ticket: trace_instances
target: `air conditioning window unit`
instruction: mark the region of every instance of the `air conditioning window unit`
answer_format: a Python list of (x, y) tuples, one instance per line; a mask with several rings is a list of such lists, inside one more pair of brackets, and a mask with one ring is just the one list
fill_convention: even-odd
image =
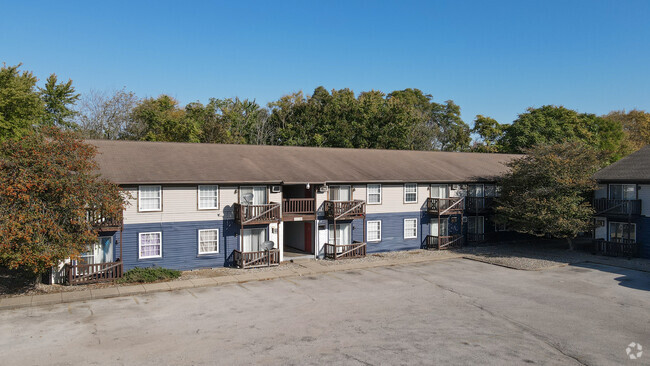
[(457, 190), (461, 187), (460, 186), (459, 184), (452, 184), (452, 185), (451, 189), (453, 190)]
[(328, 187), (324, 185), (322, 186), (320, 186), (319, 191), (325, 193), (323, 192), (327, 192), (328, 191)]
[(275, 186), (271, 186), (271, 192), (273, 193), (277, 193), (281, 192), (281, 186), (277, 185), (273, 185)]

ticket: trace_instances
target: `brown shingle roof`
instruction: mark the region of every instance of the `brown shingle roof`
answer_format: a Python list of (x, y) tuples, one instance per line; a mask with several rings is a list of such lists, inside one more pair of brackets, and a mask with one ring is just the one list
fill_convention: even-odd
[(635, 153), (631, 154), (615, 163), (604, 168), (594, 174), (594, 178), (600, 181), (640, 182), (650, 182), (650, 145), (646, 145)]
[(519, 155), (472, 153), (382, 150), (272, 146), (125, 141), (90, 140), (86, 141), (98, 147), (99, 152), (96, 158), (101, 175), (121, 185), (156, 183), (161, 184), (184, 183), (190, 184), (203, 183), (329, 183), (343, 182), (350, 183), (377, 182), (466, 182), (492, 179), (507, 170), (503, 164)]

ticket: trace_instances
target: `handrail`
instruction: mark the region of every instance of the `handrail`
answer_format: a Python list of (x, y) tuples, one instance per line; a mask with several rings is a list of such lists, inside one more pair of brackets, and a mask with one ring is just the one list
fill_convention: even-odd
[(272, 250), (265, 251), (245, 252), (237, 250), (233, 250), (233, 259), (236, 265), (242, 268), (250, 268), (272, 266), (279, 265), (280, 261), (280, 254), (279, 249), (270, 249)]
[(427, 210), (430, 212), (439, 212), (441, 215), (446, 213), (453, 209), (453, 212), (457, 212), (462, 211), (462, 203), (464, 199), (463, 197), (443, 198), (431, 198), (431, 197), (427, 199)]
[(593, 206), (596, 212), (596, 215), (602, 214), (639, 215), (641, 214), (642, 204), (641, 200), (610, 199), (606, 198), (601, 198), (593, 200)]
[(436, 248), (439, 250), (446, 249), (457, 244), (461, 246), (463, 245), (463, 236), (459, 234), (454, 235), (444, 236), (439, 236), (427, 235), (425, 239), (425, 244), (427, 248)]
[(73, 264), (69, 263), (65, 265), (66, 277), (69, 285), (84, 284), (88, 283), (112, 281), (122, 277), (123, 269), (123, 264), (118, 258), (118, 261), (92, 264)]
[(324, 210), (327, 216), (336, 220), (346, 217), (361, 217), (365, 215), (365, 201), (361, 200), (345, 201), (334, 201), (328, 200), (324, 202)]
[(273, 221), (280, 220), (281, 216), (281, 205), (278, 203), (272, 202), (268, 204), (254, 205), (244, 205), (237, 203), (234, 204), (234, 214), (236, 219), (243, 224), (253, 223), (259, 221)]
[(325, 251), (325, 257), (329, 259), (353, 258), (364, 257), (366, 256), (366, 243), (356, 241), (351, 244), (335, 244), (325, 243), (324, 247)]
[(593, 239), (594, 248), (595, 252), (605, 255), (618, 256), (623, 256), (634, 257), (638, 256), (640, 251), (641, 245), (637, 242), (635, 240), (629, 239), (607, 240), (603, 239)]
[(494, 200), (494, 197), (466, 197), (465, 201), (466, 205), (465, 204), (466, 211), (471, 212), (482, 212), (491, 208), (492, 204)]
[(289, 198), (287, 199), (283, 199), (283, 213), (290, 214), (314, 214), (315, 198)]

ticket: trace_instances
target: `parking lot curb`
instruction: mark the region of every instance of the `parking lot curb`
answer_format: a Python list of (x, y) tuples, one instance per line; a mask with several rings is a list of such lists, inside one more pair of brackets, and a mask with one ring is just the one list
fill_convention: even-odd
[(370, 262), (350, 262), (339, 265), (324, 265), (316, 261), (307, 262), (303, 265), (299, 263), (300, 267), (295, 269), (282, 269), (266, 272), (244, 272), (240, 274), (162, 282), (98, 288), (75, 291), (67, 291), (55, 293), (0, 298), (0, 311), (39, 306), (54, 305), (64, 303), (82, 302), (92, 300), (139, 295), (187, 289), (201, 287), (214, 287), (222, 285), (279, 279), (284, 278), (326, 274), (351, 270), (414, 264), (450, 259), (463, 258), (462, 255), (453, 254), (446, 256), (436, 257), (392, 258), (384, 261)]

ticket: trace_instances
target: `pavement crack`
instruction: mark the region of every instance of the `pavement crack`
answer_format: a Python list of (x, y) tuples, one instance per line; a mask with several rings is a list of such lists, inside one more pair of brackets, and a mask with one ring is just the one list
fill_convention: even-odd
[(364, 365), (370, 366), (374, 366), (373, 364), (366, 362), (348, 354), (344, 353), (342, 353), (342, 355), (349, 359), (351, 359), (360, 363)]

